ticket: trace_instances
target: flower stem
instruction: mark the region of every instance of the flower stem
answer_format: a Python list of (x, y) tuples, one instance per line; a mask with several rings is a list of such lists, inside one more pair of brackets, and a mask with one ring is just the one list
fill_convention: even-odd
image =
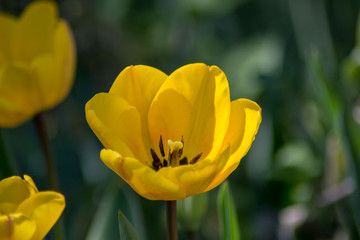
[(166, 201), (167, 205), (166, 206), (167, 220), (168, 236), (168, 240), (178, 240), (177, 229), (177, 225), (176, 206), (176, 201)]
[(57, 174), (55, 166), (55, 163), (52, 151), (50, 142), (46, 128), (45, 121), (43, 113), (39, 113), (34, 117), (34, 121), (38, 132), (39, 137), (45, 157), (45, 162), (47, 171), (48, 181), (49, 187), (53, 190), (54, 190), (58, 191), (59, 189), (58, 185)]
[(188, 238), (188, 240), (196, 240), (197, 238), (197, 233), (194, 231), (189, 231), (187, 232)]
[[(45, 157), (45, 163), (46, 165), (48, 182), (49, 186), (52, 190), (59, 191), (58, 178), (57, 172), (56, 170), (55, 163), (51, 146), (50, 139), (49, 139), (46, 127), (44, 115), (43, 113), (38, 113), (40, 114), (35, 115), (34, 120), (42, 147)], [(54, 234), (54, 240), (63, 240), (65, 231), (64, 226), (64, 222), (60, 218), (53, 228)]]

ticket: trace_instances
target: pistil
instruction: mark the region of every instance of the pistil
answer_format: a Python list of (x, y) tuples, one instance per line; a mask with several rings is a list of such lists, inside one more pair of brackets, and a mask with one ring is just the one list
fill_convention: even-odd
[(183, 150), (183, 143), (179, 141), (177, 141), (173, 142), (173, 141), (169, 139), (168, 142), (169, 148), (169, 152), (168, 159), (170, 166), (171, 166), (173, 167), (181, 165), (179, 163), (179, 159), (181, 158)]

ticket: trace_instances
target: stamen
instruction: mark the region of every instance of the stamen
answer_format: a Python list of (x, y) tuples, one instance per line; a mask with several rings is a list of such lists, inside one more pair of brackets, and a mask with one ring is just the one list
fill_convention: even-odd
[(187, 165), (188, 163), (188, 161), (186, 157), (182, 158), (179, 162), (179, 165)]
[(196, 164), (203, 154), (201, 153), (197, 155), (189, 162), (187, 157), (186, 156), (182, 158), (184, 146), (184, 139), (182, 135), (180, 141), (173, 141), (169, 138), (168, 141), (169, 151), (167, 159), (165, 154), (163, 142), (162, 135), (160, 135), (159, 145), (160, 155), (161, 153), (162, 160), (160, 160), (160, 159), (156, 153), (151, 147), (150, 150), (153, 161), (152, 164), (154, 170), (157, 171), (161, 168), (170, 166), (174, 167), (191, 164)]
[(181, 138), (181, 142), (183, 146), (182, 147), (179, 151), (179, 157), (180, 159), (183, 153), (184, 143), (183, 135)]
[(201, 152), (200, 154), (196, 155), (190, 162), (190, 164), (195, 164), (200, 158), (202, 154)]
[(157, 171), (164, 166), (162, 165), (160, 160), (154, 150), (151, 147), (150, 152), (151, 150), (151, 155), (153, 159), (153, 164), (152, 162), (153, 167), (155, 170), (156, 171)]
[(159, 147), (161, 155), (163, 156), (161, 157), (165, 157), (165, 151), (164, 153), (163, 142), (161, 134), (160, 136)]

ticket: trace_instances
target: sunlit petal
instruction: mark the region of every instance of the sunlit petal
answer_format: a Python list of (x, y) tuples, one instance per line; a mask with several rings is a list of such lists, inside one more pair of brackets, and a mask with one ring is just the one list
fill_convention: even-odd
[(143, 144), (142, 137), (140, 119), (139, 113), (136, 108), (132, 106), (124, 99), (117, 95), (106, 93), (99, 93), (92, 98), (86, 105), (85, 109), (86, 113), (86, 117), (89, 125), (98, 137), (105, 147), (122, 153), (124, 157), (135, 157), (144, 162), (148, 162), (148, 166), (152, 164), (150, 163)]
[(124, 158), (115, 151), (103, 149), (100, 156), (102, 161), (111, 169), (124, 179), (137, 193), (148, 199), (152, 200), (156, 200), (160, 199), (167, 200), (181, 199), (185, 198), (185, 193), (181, 187), (177, 184), (164, 177), (160, 174), (148, 166), (133, 158)]
[(230, 144), (231, 151), (231, 155), (224, 168), (224, 169), (214, 181), (208, 188), (208, 190), (212, 189), (222, 182), (236, 169), (239, 164), (241, 160), (249, 150), (257, 132), (261, 121), (261, 109), (258, 104), (252, 101), (245, 99), (240, 99), (235, 101), (231, 102), (231, 113), (230, 118), (229, 129), (225, 138), (224, 144)]
[[(150, 109), (148, 118), (149, 126), (149, 130), (151, 134), (152, 140), (155, 146), (159, 140), (160, 134), (166, 143), (168, 139), (175, 140), (181, 140), (182, 136), (184, 136), (186, 131), (187, 123), (189, 123), (191, 115), (191, 106), (187, 99), (181, 94), (171, 89), (162, 92), (153, 103)], [(165, 152), (169, 151), (167, 143), (164, 146)], [(159, 155), (158, 148), (155, 149)]]
[[(151, 109), (149, 115), (149, 120), (150, 132), (157, 121), (160, 122), (164, 119), (169, 118), (170, 112), (174, 112), (174, 107), (178, 113), (176, 115), (177, 120), (172, 122), (174, 124), (168, 126), (168, 129), (177, 129), (181, 125), (184, 130), (182, 134), (185, 142), (184, 153), (189, 156), (194, 156), (201, 152), (206, 156), (210, 153), (212, 159), (219, 150), (226, 132), (229, 117), (230, 103), (228, 83), (224, 74), (220, 69), (215, 66), (210, 67), (203, 64), (190, 64), (176, 70), (169, 76), (156, 95), (151, 108), (162, 109), (153, 114)], [(178, 104), (180, 98), (184, 98), (189, 104), (185, 106)], [(171, 140), (180, 140), (178, 135), (170, 136)], [(157, 132), (150, 134), (156, 139)], [(178, 93), (176, 94), (169, 94), (169, 90)]]
[(148, 133), (147, 116), (149, 111), (150, 105), (156, 93), (167, 77), (167, 75), (161, 71), (157, 69), (148, 66), (140, 65), (130, 66), (124, 69), (118, 76), (114, 82), (109, 92), (109, 93), (118, 95), (125, 99), (129, 102), (129, 104), (137, 108), (140, 114), (142, 128), (143, 134), (143, 140), (145, 145), (149, 145), (150, 138)]

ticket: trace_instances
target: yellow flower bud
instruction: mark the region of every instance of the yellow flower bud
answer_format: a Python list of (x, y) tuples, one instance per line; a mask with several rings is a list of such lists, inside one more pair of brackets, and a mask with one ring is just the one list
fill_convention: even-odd
[(63, 100), (68, 94), (73, 82), (75, 69), (75, 46), (73, 37), (70, 29), (67, 23), (63, 20), (58, 18), (58, 11), (56, 3), (51, 1), (35, 1), (27, 7), (19, 18), (14, 17), (4, 13), (0, 13), (0, 127), (14, 127), (28, 120), (38, 113), (53, 107)]

